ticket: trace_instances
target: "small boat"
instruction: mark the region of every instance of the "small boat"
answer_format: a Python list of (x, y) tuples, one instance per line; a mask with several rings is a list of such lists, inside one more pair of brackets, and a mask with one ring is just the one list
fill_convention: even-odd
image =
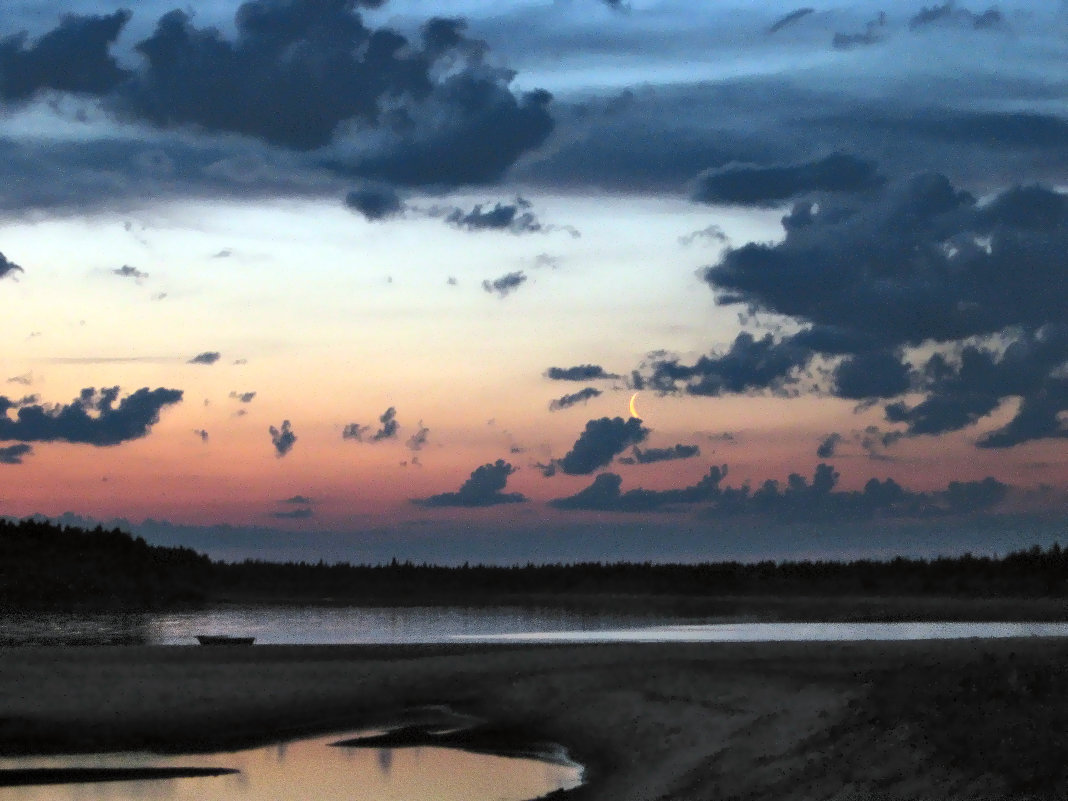
[(250, 646), (254, 643), (255, 637), (239, 637), (227, 635), (197, 635), (196, 638), (201, 645), (210, 646)]

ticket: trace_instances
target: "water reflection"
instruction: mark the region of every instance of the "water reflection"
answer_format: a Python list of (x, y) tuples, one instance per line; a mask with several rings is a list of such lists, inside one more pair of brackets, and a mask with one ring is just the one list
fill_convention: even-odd
[(0, 758), (0, 769), (79, 766), (100, 767), (141, 767), (145, 766), (226, 767), (241, 770), (239, 774), (218, 777), (3, 788), (2, 797), (14, 801), (133, 801), (137, 799), (166, 799), (170, 801), (306, 801), (486, 801), (520, 801), (581, 784), (581, 769), (577, 766), (470, 753), (446, 748), (355, 749), (329, 747), (335, 742), (352, 734), (318, 737), (260, 749), (204, 755), (165, 756), (140, 753), (50, 757)]
[(463, 641), (594, 642), (623, 641), (739, 641), (936, 639), (964, 637), (1068, 636), (1068, 623), (771, 623), (745, 622), (686, 625), (659, 614), (611, 613), (518, 607), (413, 607), (391, 608), (342, 607), (236, 606), (162, 613), (55, 613), (31, 615), (0, 615), (0, 645), (57, 644), (76, 645), (144, 643), (170, 645), (195, 644), (197, 634), (224, 634), (255, 637), (258, 644), (352, 644), (433, 643)]

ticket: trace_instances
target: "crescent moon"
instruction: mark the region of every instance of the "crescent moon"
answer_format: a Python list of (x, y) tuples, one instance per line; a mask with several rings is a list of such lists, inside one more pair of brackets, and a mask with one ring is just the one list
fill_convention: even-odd
[(631, 417), (635, 418), (639, 418), (639, 414), (634, 403), (639, 393), (635, 392), (630, 399), (629, 406), (629, 412)]

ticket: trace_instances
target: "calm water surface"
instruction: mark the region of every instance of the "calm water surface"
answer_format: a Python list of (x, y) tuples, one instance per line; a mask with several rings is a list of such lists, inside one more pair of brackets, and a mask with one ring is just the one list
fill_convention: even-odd
[(107, 644), (140, 643), (172, 645), (195, 644), (197, 634), (223, 634), (255, 637), (258, 644), (334, 644), (483, 642), (496, 641), (552, 642), (789, 641), (807, 640), (820, 641), (931, 639), (982, 637), (1068, 636), (1068, 623), (938, 623), (805, 623), (680, 621), (659, 615), (599, 613), (513, 607), (407, 607), (391, 608), (258, 606), (254, 607), (224, 607), (174, 613), (128, 614), (42, 613), (0, 616), (0, 646), (38, 644)]
[(7, 801), (123, 801), (162, 799), (169, 801), (417, 801), (520, 801), (581, 784), (582, 770), (576, 765), (475, 754), (454, 749), (426, 747), (384, 749), (331, 747), (330, 744), (354, 735), (339, 734), (284, 743), (264, 748), (218, 754), (166, 756), (143, 753), (14, 758), (0, 758), (0, 768), (71, 767), (223, 767), (241, 770), (239, 774), (212, 777), (2, 788), (0, 794)]

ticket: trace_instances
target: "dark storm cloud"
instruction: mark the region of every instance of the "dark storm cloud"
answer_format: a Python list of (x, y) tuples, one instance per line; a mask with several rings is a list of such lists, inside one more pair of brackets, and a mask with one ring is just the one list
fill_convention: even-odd
[(400, 215), (404, 210), (404, 204), (397, 192), (388, 186), (378, 185), (367, 185), (351, 191), (346, 195), (345, 202), (346, 206), (361, 214), (369, 221), (379, 221)]
[(412, 501), (418, 505), (432, 507), (483, 507), (524, 502), (528, 499), (520, 493), (503, 493), (509, 476), (517, 469), (503, 460), (498, 459), (495, 463), (487, 463), (474, 470), (457, 492), (442, 493), (423, 499)]
[(150, 275), (130, 265), (123, 265), (122, 267), (112, 270), (112, 273), (120, 277), (129, 278), (139, 281), (148, 277)]
[(22, 443), (15, 445), (0, 447), (0, 464), (5, 465), (15, 465), (22, 464), (25, 456), (32, 454), (33, 450), (32, 446)]
[(922, 387), (928, 392), (926, 399), (909, 408), (903, 401), (886, 407), (886, 416), (891, 422), (906, 423), (910, 434), (938, 434), (972, 425), (995, 410), (1005, 397), (1021, 397), (1022, 402), (1017, 414), (1006, 427), (981, 438), (978, 443), (982, 447), (1008, 447), (1031, 439), (1066, 436), (1066, 426), (1057, 420), (1061, 412), (1068, 408), (1064, 379), (1057, 372), (1068, 359), (1068, 325), (1050, 324), (1033, 333), (1017, 333), (1001, 347), (968, 345), (954, 358), (936, 352), (928, 361), (921, 372)]
[(602, 391), (596, 389), (591, 387), (587, 387), (574, 393), (566, 394), (559, 398), (552, 400), (549, 405), (549, 411), (557, 411), (569, 408), (578, 404), (587, 402), (590, 399), (601, 395)]
[(0, 278), (3, 278), (15, 272), (23, 272), (22, 268), (9, 260), (0, 252)]
[(410, 450), (415, 451), (421, 450), (426, 444), (428, 440), (430, 429), (424, 425), (420, 419), (418, 426), (417, 431), (409, 437), (406, 443), (406, 447)]
[(221, 354), (218, 352), (202, 352), (191, 358), (188, 362), (189, 364), (208, 365), (215, 364), (221, 358)]
[(819, 160), (797, 165), (765, 167), (733, 164), (725, 167), (708, 171), (698, 177), (692, 197), (698, 202), (761, 206), (770, 206), (788, 198), (814, 191), (851, 193), (867, 191), (878, 187), (885, 181), (878, 173), (875, 163), (846, 153), (836, 153)]
[(897, 396), (905, 392), (910, 386), (909, 367), (901, 361), (899, 357), (887, 351), (873, 351), (849, 357), (841, 361), (834, 371), (835, 392), (840, 397), (851, 399), (886, 398)]
[[(720, 261), (702, 272), (721, 304), (744, 304), (750, 311), (783, 315), (804, 327), (787, 336), (740, 334), (726, 353), (707, 356), (690, 365), (656, 354), (636, 377), (635, 386), (708, 395), (764, 390), (797, 392), (797, 380), (815, 358), (839, 360), (830, 372), (832, 393), (853, 400), (892, 398), (911, 390), (926, 396), (918, 404), (892, 403), (886, 409), (888, 421), (905, 424), (908, 435), (936, 434), (972, 425), (996, 410), (1007, 397), (1021, 398), (1017, 416), (1003, 429), (981, 437), (980, 447), (1005, 447), (1036, 438), (1064, 436), (1063, 412), (1068, 409), (1058, 370), (1068, 359), (1068, 330), (1061, 321), (1068, 304), (1068, 286), (1062, 254), (1068, 250), (1068, 196), (1037, 186), (1012, 187), (981, 203), (937, 174), (925, 174), (889, 187), (871, 199), (799, 203), (783, 220), (786, 238), (776, 244), (752, 243), (725, 251)], [(911, 369), (903, 353), (923, 345), (936, 351), (922, 369)]]
[[(102, 97), (101, 109), (125, 122), (147, 122), (161, 129), (183, 130), (195, 138), (210, 140), (213, 134), (241, 134), (292, 152), (317, 152), (313, 162), (336, 173), (410, 185), (448, 185), (494, 182), (525, 152), (539, 146), (554, 128), (549, 93), (538, 90), (516, 95), (510, 88), (514, 72), (488, 63), (486, 43), (467, 37), (463, 20), (432, 18), (413, 40), (391, 29), (368, 27), (353, 0), (253, 0), (241, 4), (235, 16), (233, 39), (212, 27), (197, 27), (187, 11), (171, 11), (160, 18), (152, 33), (134, 46), (142, 61), (132, 73), (119, 68), (108, 50), (130, 15), (125, 11), (106, 17), (69, 16), (29, 47), (22, 35), (0, 40), (0, 98), (23, 100), (44, 89)], [(74, 150), (91, 149), (99, 143), (74, 143)], [(292, 165), (306, 171), (312, 164)], [(241, 146), (253, 152), (248, 139)], [(160, 164), (169, 163), (169, 149)]]
[[(0, 395), (0, 442), (5, 440), (84, 443), (96, 446), (109, 446), (146, 436), (157, 421), (163, 407), (181, 402), (183, 394), (180, 390), (159, 388), (155, 389), (142, 388), (119, 400), (120, 387), (100, 389), (85, 388), (73, 402), (67, 405), (45, 405), (15, 401)], [(9, 411), (17, 409), (15, 420), (9, 416)]]
[(828, 459), (834, 457), (838, 446), (844, 439), (841, 434), (834, 432), (827, 436), (820, 444), (817, 449), (817, 457), (821, 459)]
[(583, 475), (588, 474), (610, 463), (614, 457), (630, 446), (643, 442), (650, 432), (637, 418), (602, 418), (588, 421), (585, 428), (569, 451), (562, 459), (554, 460), (542, 469), (545, 475), (551, 475), (558, 470), (569, 475)]
[(503, 298), (515, 290), (527, 280), (526, 274), (521, 271), (517, 271), (508, 273), (494, 280), (484, 280), (482, 283), (483, 290), (491, 294), (496, 293), (499, 297)]
[(604, 473), (597, 476), (591, 485), (573, 496), (550, 501), (549, 505), (558, 509), (628, 512), (650, 512), (664, 507), (709, 502), (718, 497), (720, 493), (719, 485), (728, 470), (724, 467), (711, 467), (708, 474), (695, 484), (682, 489), (661, 491), (638, 489), (621, 492), (622, 478), (615, 473)]
[(1062, 262), (1056, 254), (1068, 245), (1068, 205), (1064, 196), (1038, 187), (1010, 189), (981, 207), (970, 194), (955, 189), (943, 175), (916, 176), (868, 205), (827, 204), (816, 213), (810, 204), (801, 204), (783, 221), (787, 236), (780, 244), (750, 244), (727, 251), (720, 262), (704, 271), (704, 279), (720, 293), (719, 303), (738, 302), (888, 346), (917, 345), (928, 339), (943, 342), (999, 331), (1008, 326), (1037, 326), (1060, 320), (1068, 295)]
[(289, 453), (295, 444), (297, 437), (293, 431), (289, 420), (284, 420), (280, 428), (269, 426), (269, 432), (272, 443), (276, 451), (277, 457), (283, 457)]
[(389, 28), (370, 29), (349, 0), (252, 0), (241, 5), (235, 17), (236, 39), (228, 40), (215, 28), (196, 28), (187, 12), (173, 11), (161, 17), (152, 36), (136, 45), (147, 65), (123, 90), (120, 104), (131, 113), (163, 126), (193, 123), (207, 130), (243, 133), (285, 147), (308, 151), (329, 145), (343, 124), (376, 131), (391, 142), (379, 156), (341, 160), (336, 166), (363, 175), (406, 184), (450, 184), (494, 180), (524, 151), (539, 144), (552, 129), (547, 93), (529, 93), (517, 99), (508, 87), (514, 73), (483, 64), (484, 44), (466, 37), (462, 20), (434, 18), (425, 25), (418, 43)]
[(778, 19), (768, 28), (767, 32), (769, 35), (777, 32), (785, 27), (794, 23), (814, 12), (815, 9), (808, 7), (804, 7), (791, 12)]
[(662, 392), (676, 392), (680, 381), (688, 394), (712, 396), (756, 390), (772, 389), (778, 391), (795, 382), (794, 371), (806, 364), (812, 357), (812, 350), (788, 340), (777, 341), (770, 333), (758, 340), (749, 332), (741, 332), (726, 353), (702, 357), (692, 365), (681, 364), (677, 359), (656, 357), (651, 360), (651, 372), (641, 378), (643, 386)]
[(130, 17), (130, 12), (123, 10), (107, 16), (65, 16), (57, 27), (29, 45), (25, 34), (19, 34), (0, 40), (0, 98), (7, 100), (26, 100), (42, 89), (98, 95), (111, 91), (128, 77), (108, 51)]
[(533, 233), (545, 230), (532, 211), (530, 202), (522, 198), (517, 198), (513, 204), (496, 203), (493, 207), (485, 210), (483, 204), (476, 205), (469, 213), (459, 209), (454, 209), (445, 216), (446, 223), (462, 230), (473, 231), (489, 230), (506, 231), (514, 234)]
[(396, 438), (399, 425), (396, 419), (396, 408), (391, 406), (379, 418), (380, 428), (371, 436), (367, 437), (372, 427), (353, 423), (347, 424), (344, 428), (342, 434), (343, 439), (349, 439), (364, 442), (377, 442), (387, 439)]
[(632, 456), (619, 459), (620, 463), (632, 465), (637, 464), (645, 464), (686, 459), (701, 455), (699, 446), (678, 444), (667, 448), (652, 448), (642, 449), (636, 446), (632, 449)]
[(619, 379), (618, 375), (606, 372), (601, 365), (585, 364), (565, 368), (557, 367), (549, 367), (545, 375), (552, 380), (577, 381), (586, 381), (600, 379)]
[(245, 404), (251, 403), (257, 393), (254, 391), (242, 392), (230, 391), (229, 397)]

